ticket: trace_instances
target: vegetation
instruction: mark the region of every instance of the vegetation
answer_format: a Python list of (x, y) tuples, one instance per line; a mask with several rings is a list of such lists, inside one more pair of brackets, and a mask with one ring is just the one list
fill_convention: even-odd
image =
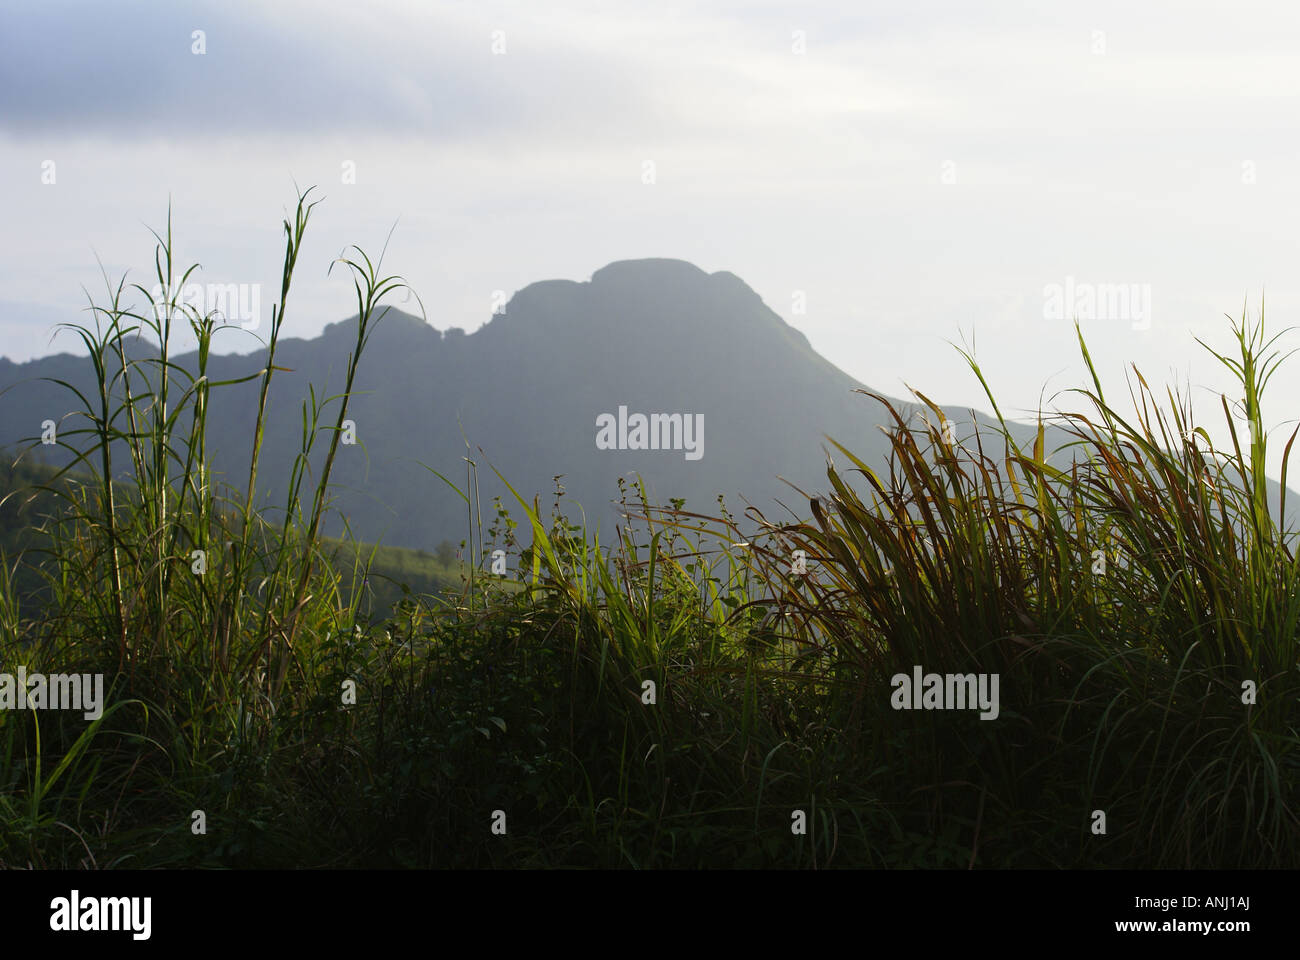
[[(1296, 535), (1274, 516), (1262, 478), (1270, 437), (1257, 428), (1244, 437), (1224, 399), (1232, 450), (1220, 453), (1174, 393), (1165, 407), (1137, 374), (1132, 417), (1110, 406), (1080, 336), (1092, 386), (1075, 392), (1085, 410), (1056, 418), (1069, 437), (1074, 466), (1058, 470), (1045, 452), (1046, 418), (1031, 449), (1021, 449), (1009, 427), (959, 439), (922, 394), (937, 423), (894, 416), (890, 460), (876, 468), (838, 447), (849, 468), (828, 464), (829, 497), (810, 499), (810, 517), (779, 521), (719, 505), (713, 516), (647, 503), (642, 487), (623, 491), (624, 518), (608, 544), (567, 517), (561, 489), (547, 512), (537, 498), (497, 504), (483, 545), (473, 478), (461, 494), (471, 517), (464, 577), (448, 592), (449, 549), (422, 574), (393, 555), (319, 535), (353, 376), (396, 279), (358, 250), (338, 263), (353, 276), (359, 315), (344, 394), (302, 403), (302, 447), (281, 511), (255, 511), (260, 439), (243, 489), (217, 488), (208, 475), (204, 417), (232, 382), (209, 382), (203, 370), (217, 326), (173, 299), (158, 311), (133, 312), (119, 282), (80, 333), (97, 375), (98, 393), (78, 394), (82, 421), (57, 436), (76, 458), (55, 476), (20, 465), (9, 481), (23, 492), (0, 507), (18, 525), (40, 524), (45, 563), (30, 563), (31, 534), (6, 533), (0, 592), (0, 663), (38, 673), (104, 673), (109, 703), (96, 721), (70, 711), (0, 711), (0, 866), (495, 867), (1277, 867), (1300, 861), (1297, 638), (1300, 628)], [(999, 675), (1001, 708), (995, 721), (970, 710), (895, 710), (891, 679), (919, 665), (927, 672)], [(1258, 425), (1264, 388), (1281, 359), (1259, 325), (1240, 322), (1235, 355), (1219, 357), (1241, 380), (1243, 412)], [(257, 385), (260, 438), (293, 271), (313, 206), (304, 194), (287, 222), (283, 283)], [(173, 324), (187, 323), (201, 342), (197, 371), (168, 361)], [(162, 346), (156, 359), (130, 360), (122, 341), (143, 325)], [(158, 283), (175, 291), (170, 228), (159, 240)], [(409, 587), (379, 601), (365, 589), (382, 567)], [(496, 549), (510, 560), (506, 577), (489, 572)]]

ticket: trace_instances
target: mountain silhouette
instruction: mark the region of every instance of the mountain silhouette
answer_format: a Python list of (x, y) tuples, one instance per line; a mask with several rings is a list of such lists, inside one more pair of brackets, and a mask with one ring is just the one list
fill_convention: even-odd
[[(644, 259), (614, 262), (596, 271), (589, 281), (546, 280), (523, 287), (477, 332), (438, 331), (420, 318), (391, 307), (378, 323), (361, 359), (349, 416), (356, 424), (356, 445), (341, 446), (334, 470), (335, 507), (360, 539), (427, 549), (445, 539), (458, 541), (468, 534), (466, 503), (430, 470), (466, 487), (466, 455), (477, 462), (477, 492), (487, 529), (496, 494), (522, 524), (522, 513), (489, 467), (495, 467), (524, 497), (540, 496), (545, 517), (559, 475), (571, 510), (576, 503), (607, 532), (615, 521), (619, 479), (641, 476), (654, 503), (682, 497), (688, 510), (715, 511), (719, 494), (734, 514), (750, 501), (773, 518), (807, 514), (809, 504), (789, 487), (824, 493), (827, 434), (872, 465), (884, 464), (889, 421), (881, 403), (853, 391), (866, 388), (823, 357), (736, 275), (723, 271), (710, 274), (682, 260)], [(281, 505), (302, 433), (302, 404), (312, 384), (319, 399), (340, 392), (357, 325), (355, 318), (328, 325), (315, 339), (284, 339), (279, 349), (258, 483), (259, 503)], [(87, 358), (63, 354), (18, 364), (0, 360), (0, 447), (40, 434), (42, 420), (53, 419), (66, 429), (74, 397), (41, 377), (64, 379), (91, 395), (92, 371)], [(256, 381), (213, 389), (207, 444), (219, 476), (235, 486), (245, 483), (260, 384)], [(265, 351), (210, 357), (209, 378), (214, 381), (250, 376), (263, 366)], [(971, 433), (971, 412), (947, 410), (961, 437)], [(318, 465), (329, 438), (322, 433), (312, 460)], [(174, 360), (192, 371), (198, 356), (190, 353)], [(344, 526), (334, 515), (325, 530), (337, 536)], [(320, 423), (334, 424), (333, 406)], [(141, 340), (141, 357), (153, 349)]]

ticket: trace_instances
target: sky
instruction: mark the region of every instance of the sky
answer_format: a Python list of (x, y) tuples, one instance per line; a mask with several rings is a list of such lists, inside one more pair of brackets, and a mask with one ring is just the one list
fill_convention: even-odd
[[(989, 409), (981, 386), (954, 345), (970, 344), (1006, 415), (1029, 418), (1039, 405), (1081, 409), (1069, 388), (1086, 385), (1073, 325), (1077, 317), (1108, 392), (1122, 397), (1131, 363), (1153, 384), (1190, 389), (1200, 418), (1220, 438), (1218, 392), (1232, 389), (1231, 376), (1195, 339), (1227, 352), (1234, 347), (1229, 318), (1258, 320), (1262, 303), (1270, 335), (1299, 322), (1300, 7), (1282, 2), (862, 2), (446, 2), (42, 2), (0, 7), (0, 354), (16, 361), (78, 347), (71, 334), (50, 335), (123, 278), (151, 287), (155, 229), (165, 233), (170, 206), (178, 262), (202, 264), (197, 281), (258, 292), (263, 316), (278, 299), (284, 219), (305, 186), (318, 196), (285, 317), (286, 335), (310, 337), (356, 310), (350, 281), (329, 263), (354, 243), (411, 283), (433, 327), (475, 330), (517, 289), (546, 278), (584, 279), (612, 260), (667, 256), (738, 275), (831, 361), (870, 387), (900, 397), (912, 386), (938, 402)], [(1263, 425), (1288, 437), (1300, 405), (1299, 356), (1270, 383)], [(226, 349), (254, 350), (254, 335), (240, 332)], [(611, 340), (609, 363), (629, 360)]]

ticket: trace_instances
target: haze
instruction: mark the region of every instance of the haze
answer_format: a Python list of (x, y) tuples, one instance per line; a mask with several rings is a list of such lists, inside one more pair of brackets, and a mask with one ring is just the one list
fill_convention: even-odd
[[(112, 277), (149, 281), (153, 227), (164, 228), (170, 198), (182, 259), (202, 261), (204, 282), (261, 283), (267, 308), (278, 291), (282, 216), (298, 185), (318, 184), (323, 195), (286, 322), (290, 336), (310, 336), (352, 312), (350, 283), (324, 275), (330, 258), (354, 241), (376, 254), (396, 221), (386, 265), (412, 281), (435, 327), (474, 330), (490, 317), (495, 297), (548, 277), (583, 280), (612, 260), (666, 256), (737, 274), (847, 374), (892, 394), (911, 384), (942, 403), (989, 407), (950, 342), (970, 337), (1006, 411), (1023, 414), (1052, 392), (1084, 382), (1070, 319), (1047, 316), (1045, 288), (1052, 284), (1137, 284), (1150, 293), (1150, 325), (1110, 317), (1083, 321), (1095, 359), (1116, 391), (1129, 361), (1155, 381), (1188, 377), (1198, 386), (1224, 388), (1230, 381), (1192, 337), (1229, 348), (1226, 314), (1257, 313), (1262, 292), (1273, 331), (1296, 322), (1297, 185), (1300, 11), (1284, 3), (1064, 4), (924, 2), (911, 4), (631, 3), (220, 3), (116, 5), (45, 3), (0, 14), (0, 353), (17, 361), (77, 346), (70, 336), (50, 342), (51, 326), (103, 292), (96, 253)], [(1270, 386), (1265, 426), (1277, 428), (1300, 403), (1297, 379), (1281, 375)], [(1196, 395), (1203, 418), (1216, 417), (1217, 400), (1205, 389)], [(605, 345), (611, 365), (628, 359), (612, 341)], [(735, 376), (744, 376), (744, 346), (737, 345)]]

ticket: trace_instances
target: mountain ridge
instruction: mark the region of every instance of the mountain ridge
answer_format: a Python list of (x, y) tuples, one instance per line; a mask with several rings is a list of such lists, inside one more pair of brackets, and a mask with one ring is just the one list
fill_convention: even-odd
[[(890, 425), (881, 405), (853, 391), (869, 389), (812, 349), (805, 336), (776, 313), (742, 279), (727, 271), (708, 273), (684, 260), (652, 258), (611, 262), (583, 281), (545, 279), (522, 287), (491, 320), (472, 333), (443, 331), (394, 304), (376, 325), (360, 364), (348, 415), (356, 424), (357, 446), (341, 446), (334, 473), (339, 507), (360, 539), (422, 549), (466, 536), (465, 503), (429, 470), (466, 483), (466, 456), (478, 462), (478, 491), (485, 511), (496, 496), (517, 507), (487, 465), (497, 468), (522, 495), (550, 500), (556, 476), (591, 518), (617, 521), (618, 480), (641, 475), (655, 501), (684, 498), (689, 509), (712, 510), (719, 494), (734, 506), (746, 497), (770, 515), (792, 496), (786, 480), (812, 493), (825, 484), (827, 434), (870, 463), (883, 463), (887, 444), (878, 427)], [(286, 338), (278, 345), (259, 481), (259, 504), (273, 508), (282, 499), (302, 431), (301, 405), (313, 387), (318, 398), (338, 394), (355, 334), (356, 316), (327, 325), (316, 338)], [(0, 368), (0, 431), (0, 448), (39, 434), (44, 419), (65, 423), (72, 396), (35, 377), (55, 375), (88, 389), (91, 370), (86, 358), (63, 354)], [(234, 484), (246, 477), (259, 381), (214, 390), (207, 441), (218, 474)], [(636, 428), (624, 447), (598, 444), (598, 423), (624, 411), (629, 418), (680, 415), (703, 425), (700, 458), (672, 449), (635, 449)], [(233, 380), (258, 374), (265, 353), (216, 353), (207, 362), (211, 381)], [(969, 411), (950, 411), (961, 435), (970, 432)], [(198, 357), (193, 351), (173, 358), (192, 371)], [(324, 532), (340, 536), (344, 525), (334, 517)], [(332, 426), (336, 414), (331, 406), (320, 420)], [(904, 413), (918, 409), (915, 403), (897, 400)], [(318, 466), (322, 441), (310, 459)]]

